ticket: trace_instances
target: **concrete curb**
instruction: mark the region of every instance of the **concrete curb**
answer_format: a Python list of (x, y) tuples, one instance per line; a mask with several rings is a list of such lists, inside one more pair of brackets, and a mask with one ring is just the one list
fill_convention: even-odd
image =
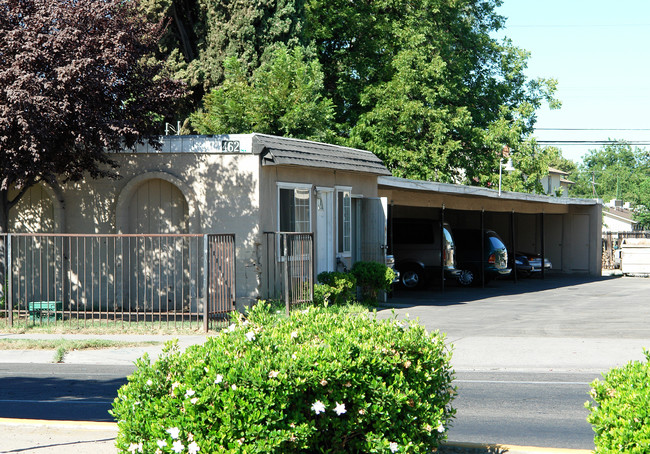
[[(458, 442), (450, 441), (442, 445), (442, 449), (448, 449), (457, 452), (493, 453), (514, 454), (542, 454), (546, 453), (561, 454), (592, 454), (591, 450), (575, 449), (549, 448), (525, 446)], [(67, 429), (92, 431), (111, 432), (117, 434), (118, 428), (117, 423), (109, 422), (38, 420), (32, 419), (0, 418), (0, 426), (20, 428), (21, 427), (28, 427), (34, 429), (42, 428), (45, 429)]]
[(10, 426), (17, 427), (22, 426), (55, 428), (76, 429), (89, 430), (108, 431), (118, 431), (117, 423), (111, 422), (76, 421), (54, 420), (21, 419), (14, 418), (0, 418), (0, 426)]

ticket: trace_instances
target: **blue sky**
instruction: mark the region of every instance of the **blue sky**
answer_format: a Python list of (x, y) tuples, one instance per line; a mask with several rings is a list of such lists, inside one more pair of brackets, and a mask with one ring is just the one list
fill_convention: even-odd
[[(650, 1), (646, 0), (504, 0), (498, 12), (507, 19), (504, 34), (510, 38), (516, 46), (531, 52), (527, 73), (530, 78), (543, 77), (558, 79), (557, 97), (564, 103), (561, 109), (552, 111), (546, 106), (539, 110), (535, 136), (540, 140), (594, 141), (612, 139), (647, 142), (650, 150), (650, 118), (648, 111), (650, 100)], [(600, 145), (561, 145), (563, 157), (577, 161), (590, 149), (598, 149)], [(585, 131), (547, 130), (548, 129), (604, 129), (601, 131)], [(649, 129), (646, 131), (631, 131), (631, 129)]]

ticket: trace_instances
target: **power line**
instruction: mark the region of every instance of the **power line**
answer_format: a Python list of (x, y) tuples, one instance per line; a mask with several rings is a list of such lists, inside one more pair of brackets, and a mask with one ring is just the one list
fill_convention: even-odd
[(542, 145), (555, 145), (574, 146), (597, 145), (615, 145), (619, 144), (622, 145), (645, 146), (650, 146), (650, 141), (632, 141), (610, 140), (540, 140), (536, 140), (536, 143)]
[(650, 128), (549, 128), (543, 127), (541, 128), (535, 128), (535, 130), (558, 131), (650, 131)]

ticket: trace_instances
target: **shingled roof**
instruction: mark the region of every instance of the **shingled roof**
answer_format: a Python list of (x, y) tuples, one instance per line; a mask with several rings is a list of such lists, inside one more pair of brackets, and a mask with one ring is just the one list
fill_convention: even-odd
[(261, 134), (253, 134), (253, 153), (262, 155), (262, 165), (290, 165), (350, 171), (390, 176), (390, 172), (379, 158), (372, 153), (367, 151), (329, 144), (298, 139), (286, 138)]

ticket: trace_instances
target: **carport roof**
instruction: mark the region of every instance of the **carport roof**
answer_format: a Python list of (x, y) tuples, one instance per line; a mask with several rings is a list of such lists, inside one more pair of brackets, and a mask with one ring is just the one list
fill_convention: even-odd
[(590, 206), (602, 204), (601, 200), (597, 199), (583, 199), (577, 198), (555, 197), (544, 195), (525, 193), (501, 191), (501, 196), (497, 190), (465, 185), (453, 184), (425, 181), (413, 180), (394, 177), (380, 176), (378, 179), (378, 185), (380, 189), (417, 191), (451, 195), (456, 196), (464, 196), (479, 197), (520, 202), (529, 202), (544, 203), (558, 205), (581, 205)]

